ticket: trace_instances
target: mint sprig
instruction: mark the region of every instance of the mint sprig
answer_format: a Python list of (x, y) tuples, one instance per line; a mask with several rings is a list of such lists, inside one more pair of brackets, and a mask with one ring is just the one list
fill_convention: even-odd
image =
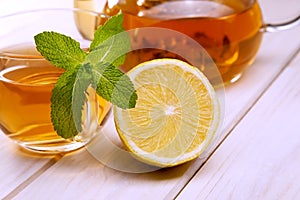
[(51, 117), (54, 128), (58, 134), (64, 138), (70, 138), (82, 131), (81, 122), (83, 105), (86, 100), (87, 90), (89, 86), (94, 88), (98, 94), (115, 105), (124, 109), (132, 108), (136, 105), (137, 95), (134, 86), (127, 75), (120, 71), (117, 67), (124, 63), (125, 55), (130, 49), (130, 40), (122, 25), (123, 19), (123, 14), (118, 14), (107, 21), (104, 25), (99, 27), (96, 31), (88, 52), (84, 52), (80, 47), (80, 43), (70, 37), (59, 33), (46, 31), (39, 34), (34, 37), (37, 50), (49, 61), (54, 65), (66, 70), (59, 78), (52, 92), (51, 103)]

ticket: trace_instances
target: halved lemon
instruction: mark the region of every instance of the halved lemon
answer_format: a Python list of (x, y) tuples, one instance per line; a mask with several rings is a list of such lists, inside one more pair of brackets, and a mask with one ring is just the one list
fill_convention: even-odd
[(196, 68), (182, 61), (175, 59), (167, 59), (165, 58), (148, 61), (140, 64), (128, 72), (128, 75), (133, 82), (138, 95), (138, 99), (135, 108), (125, 110), (114, 106), (114, 118), (117, 131), (124, 144), (134, 157), (148, 164), (161, 167), (169, 167), (181, 164), (197, 157), (203, 152), (210, 143), (213, 137), (219, 122), (219, 106), (216, 93), (204, 74)]

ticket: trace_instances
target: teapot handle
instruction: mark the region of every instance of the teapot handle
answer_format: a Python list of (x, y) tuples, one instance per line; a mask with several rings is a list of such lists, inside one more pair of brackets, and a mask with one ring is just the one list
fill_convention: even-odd
[(295, 18), (289, 21), (283, 23), (275, 24), (264, 24), (261, 28), (261, 32), (266, 32), (271, 33), (280, 31), (289, 29), (297, 26), (300, 25), (300, 15)]

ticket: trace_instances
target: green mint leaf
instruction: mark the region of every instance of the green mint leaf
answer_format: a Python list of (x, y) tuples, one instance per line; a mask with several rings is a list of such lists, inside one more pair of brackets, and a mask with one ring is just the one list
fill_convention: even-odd
[(70, 138), (75, 135), (76, 135), (78, 131), (73, 119), (72, 100), (72, 95), (73, 89), (77, 74), (78, 69), (74, 70), (70, 70), (66, 71), (63, 75), (61, 75), (56, 84), (52, 92), (51, 101), (51, 117), (54, 128), (57, 133), (64, 138)]
[(80, 47), (80, 43), (69, 37), (59, 33), (53, 32), (49, 32), (45, 31), (45, 32), (39, 34), (34, 37), (37, 49), (41, 54), (43, 56), (54, 65), (62, 68), (67, 69), (73, 68), (80, 64), (85, 60), (86, 54)]
[(97, 93), (105, 99), (111, 102), (115, 105), (119, 107), (124, 109), (131, 108), (135, 107), (137, 96), (136, 92), (132, 83), (128, 76), (118, 69), (112, 65), (107, 63), (97, 63), (92, 69), (94, 84), (96, 84), (96, 89)]
[(96, 95), (96, 93), (94, 94), (88, 94), (87, 90), (90, 85), (91, 87), (92, 83), (92, 79), (91, 68), (89, 64), (84, 64), (86, 65), (81, 65), (77, 72), (76, 78), (74, 82), (72, 94), (72, 104), (73, 116), (74, 122), (78, 132), (82, 132), (82, 126), (81, 126), (83, 118), (82, 117), (83, 107), (86, 102), (90, 100), (87, 99), (89, 99), (88, 95)]
[(99, 26), (94, 35), (94, 39), (90, 46), (90, 52), (87, 57), (86, 62), (94, 63), (103, 62), (107, 62), (112, 64), (116, 66), (119, 66), (123, 64), (125, 60), (126, 53), (130, 51), (130, 39), (128, 33), (124, 31), (123, 25), (123, 15), (119, 14), (114, 16), (107, 21), (103, 26)]
[(94, 38), (90, 46), (90, 51), (92, 51), (96, 48), (102, 43), (109, 38), (119, 33), (124, 32), (123, 23), (123, 16), (121, 13), (110, 18), (103, 26), (99, 26), (95, 33), (94, 34)]
[(51, 103), (51, 117), (54, 127), (58, 134), (64, 138), (70, 138), (76, 135), (83, 130), (81, 125), (82, 117), (82, 110), (84, 103), (86, 99), (86, 91), (90, 83), (91, 77), (88, 72), (85, 71), (85, 67), (79, 66), (74, 69), (66, 71), (59, 79), (56, 84), (52, 92)]

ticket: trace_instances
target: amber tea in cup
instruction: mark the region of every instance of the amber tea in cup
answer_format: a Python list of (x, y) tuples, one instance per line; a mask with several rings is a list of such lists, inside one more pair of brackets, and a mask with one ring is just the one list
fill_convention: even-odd
[[(74, 20), (74, 15), (80, 14), (81, 10), (50, 10), (52, 9), (23, 12), (0, 18), (0, 25), (5, 28), (0, 31), (0, 127), (2, 132), (21, 146), (33, 151), (47, 153), (53, 153), (66, 152), (77, 149), (83, 146), (91, 140), (97, 132), (101, 123), (109, 110), (110, 104), (97, 95), (93, 89), (89, 88), (86, 95), (87, 99), (84, 106), (83, 112), (82, 127), (83, 131), (73, 138), (65, 139), (57, 135), (53, 127), (50, 116), (50, 100), (54, 86), (59, 77), (64, 71), (63, 69), (53, 66), (38, 53), (35, 47), (33, 40), (35, 35), (43, 31), (56, 31), (74, 37), (74, 39), (82, 39), (82, 42), (87, 44), (90, 42), (83, 40), (77, 30)], [(95, 13), (85, 13), (95, 17)]]

